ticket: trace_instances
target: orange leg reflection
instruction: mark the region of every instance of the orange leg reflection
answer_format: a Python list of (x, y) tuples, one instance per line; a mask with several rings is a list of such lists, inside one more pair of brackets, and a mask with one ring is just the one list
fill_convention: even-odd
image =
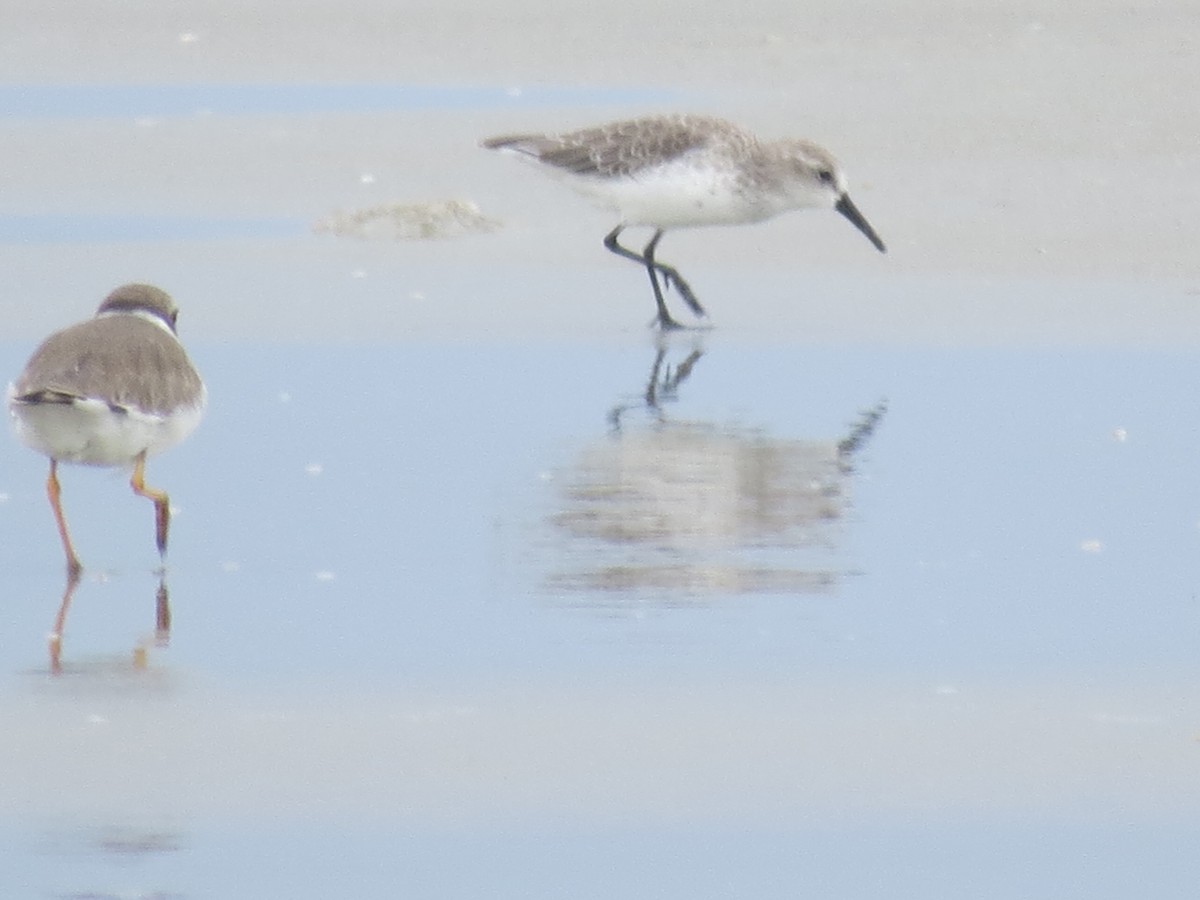
[(61, 658), (62, 640), (66, 619), (72, 599), (80, 581), (81, 569), (77, 567), (73, 570), (69, 570), (66, 585), (48, 642), (50, 670), (53, 674), (61, 674)]
[(162, 647), (167, 646), (169, 642), (171, 623), (171, 615), (169, 603), (169, 593), (164, 576), (160, 581), (156, 596), (156, 617), (155, 640), (156, 645)]
[[(169, 600), (169, 591), (164, 575), (160, 575), (155, 597), (155, 626), (153, 638), (143, 638), (135, 645), (132, 656), (132, 664), (135, 669), (146, 669), (148, 662), (149, 647), (166, 647), (169, 643), (171, 620)], [(49, 665), (52, 675), (62, 674), (62, 645), (66, 622), (73, 598), (81, 579), (81, 572), (75, 571), (69, 574), (51, 632), (48, 638)]]
[(148, 663), (148, 652), (151, 645), (158, 647), (165, 647), (169, 645), (171, 615), (169, 603), (169, 593), (165, 579), (165, 574), (160, 574), (160, 580), (156, 593), (155, 626), (153, 640), (145, 639), (139, 641), (133, 652), (133, 667), (140, 670), (147, 668)]

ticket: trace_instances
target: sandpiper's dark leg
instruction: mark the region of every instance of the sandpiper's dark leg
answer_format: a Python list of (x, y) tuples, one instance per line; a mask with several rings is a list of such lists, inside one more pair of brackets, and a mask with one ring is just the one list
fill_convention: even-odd
[[(645, 266), (651, 282), (658, 312), (657, 321), (660, 327), (664, 329), (675, 329), (683, 327), (671, 317), (667, 308), (655, 271), (657, 266), (652, 259), (637, 253), (619, 244), (617, 239), (624, 226), (618, 226), (604, 238), (605, 247), (616, 254)], [(650, 250), (662, 235), (662, 231), (658, 230), (651, 242)]]
[(666, 287), (674, 286), (690, 309), (698, 316), (705, 316), (706, 313), (688, 284), (674, 267), (657, 262), (654, 257), (657, 245), (664, 233), (663, 229), (658, 229), (643, 251), (643, 260), (647, 266), (661, 273)]
[(165, 558), (166, 551), (170, 516), (169, 499), (166, 493), (160, 490), (146, 486), (144, 482), (144, 472), (146, 457), (145, 450), (136, 459), (134, 468), (130, 483), (131, 487), (136, 494), (154, 500), (156, 515), (156, 539), (157, 547), (161, 557)]
[(658, 309), (658, 325), (665, 330), (683, 328), (680, 324), (669, 315), (657, 275), (656, 270), (664, 271), (663, 282), (663, 287), (669, 287), (671, 282), (671, 270), (666, 270), (654, 261), (654, 249), (663, 235), (663, 230), (658, 229), (645, 248), (642, 255), (642, 259), (652, 284)]
[(57, 460), (51, 458), (49, 474), (47, 481), (47, 492), (52, 508), (53, 513), (67, 560), (68, 579), (77, 581), (82, 570), (82, 566), (74, 550), (69, 534), (60, 500), (61, 490), (57, 475)]

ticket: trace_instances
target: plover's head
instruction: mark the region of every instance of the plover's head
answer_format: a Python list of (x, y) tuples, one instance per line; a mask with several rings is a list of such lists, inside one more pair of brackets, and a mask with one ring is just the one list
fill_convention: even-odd
[(164, 291), (151, 285), (134, 283), (124, 285), (113, 290), (99, 306), (96, 315), (123, 314), (139, 315), (162, 324), (175, 334), (178, 315), (178, 308), (170, 296)]
[(787, 172), (787, 191), (794, 207), (831, 207), (844, 216), (864, 234), (880, 252), (886, 252), (885, 245), (849, 197), (846, 178), (835, 158), (825, 149), (808, 140), (781, 141), (779, 145)]

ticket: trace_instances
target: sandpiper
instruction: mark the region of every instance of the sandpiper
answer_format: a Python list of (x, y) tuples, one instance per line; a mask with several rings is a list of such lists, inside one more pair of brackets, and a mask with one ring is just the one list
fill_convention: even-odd
[[(644, 117), (561, 134), (523, 134), (493, 137), (482, 142), (485, 148), (513, 151), (533, 159), (568, 178), (571, 185), (601, 205), (619, 212), (622, 221), (603, 239), (607, 249), (647, 268), (657, 307), (657, 323), (664, 329), (681, 327), (668, 313), (662, 290), (673, 286), (696, 316), (706, 313), (680, 272), (654, 258), (658, 244), (666, 229), (707, 225), (727, 225), (759, 222), (793, 209), (832, 207), (852, 222), (882, 253), (886, 246), (848, 196), (845, 176), (830, 152), (807, 140), (763, 141), (732, 123), (713, 117), (676, 115)], [(656, 230), (640, 254), (620, 244), (617, 237), (628, 226), (649, 226)]]
[(114, 290), (100, 305), (95, 317), (54, 333), (41, 344), (6, 394), (18, 439), (51, 459), (46, 488), (66, 556), (69, 576), (77, 579), (82, 567), (72, 545), (61, 505), (57, 468), (59, 462), (111, 467), (132, 467), (131, 486), (134, 492), (155, 502), (156, 537), (160, 558), (165, 559), (170, 513), (168, 494), (145, 484), (144, 470), (147, 457), (177, 444), (193, 431), (202, 416), (207, 391), (175, 334), (178, 309), (168, 293), (147, 284), (128, 284)]

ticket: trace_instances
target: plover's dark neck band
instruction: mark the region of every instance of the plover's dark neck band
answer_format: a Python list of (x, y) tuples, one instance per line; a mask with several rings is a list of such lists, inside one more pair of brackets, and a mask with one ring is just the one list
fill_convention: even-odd
[(177, 309), (169, 296), (165, 292), (147, 285), (127, 285), (113, 291), (101, 304), (96, 313), (97, 317), (118, 314), (131, 314), (138, 315), (164, 327), (173, 334), (176, 334)]

